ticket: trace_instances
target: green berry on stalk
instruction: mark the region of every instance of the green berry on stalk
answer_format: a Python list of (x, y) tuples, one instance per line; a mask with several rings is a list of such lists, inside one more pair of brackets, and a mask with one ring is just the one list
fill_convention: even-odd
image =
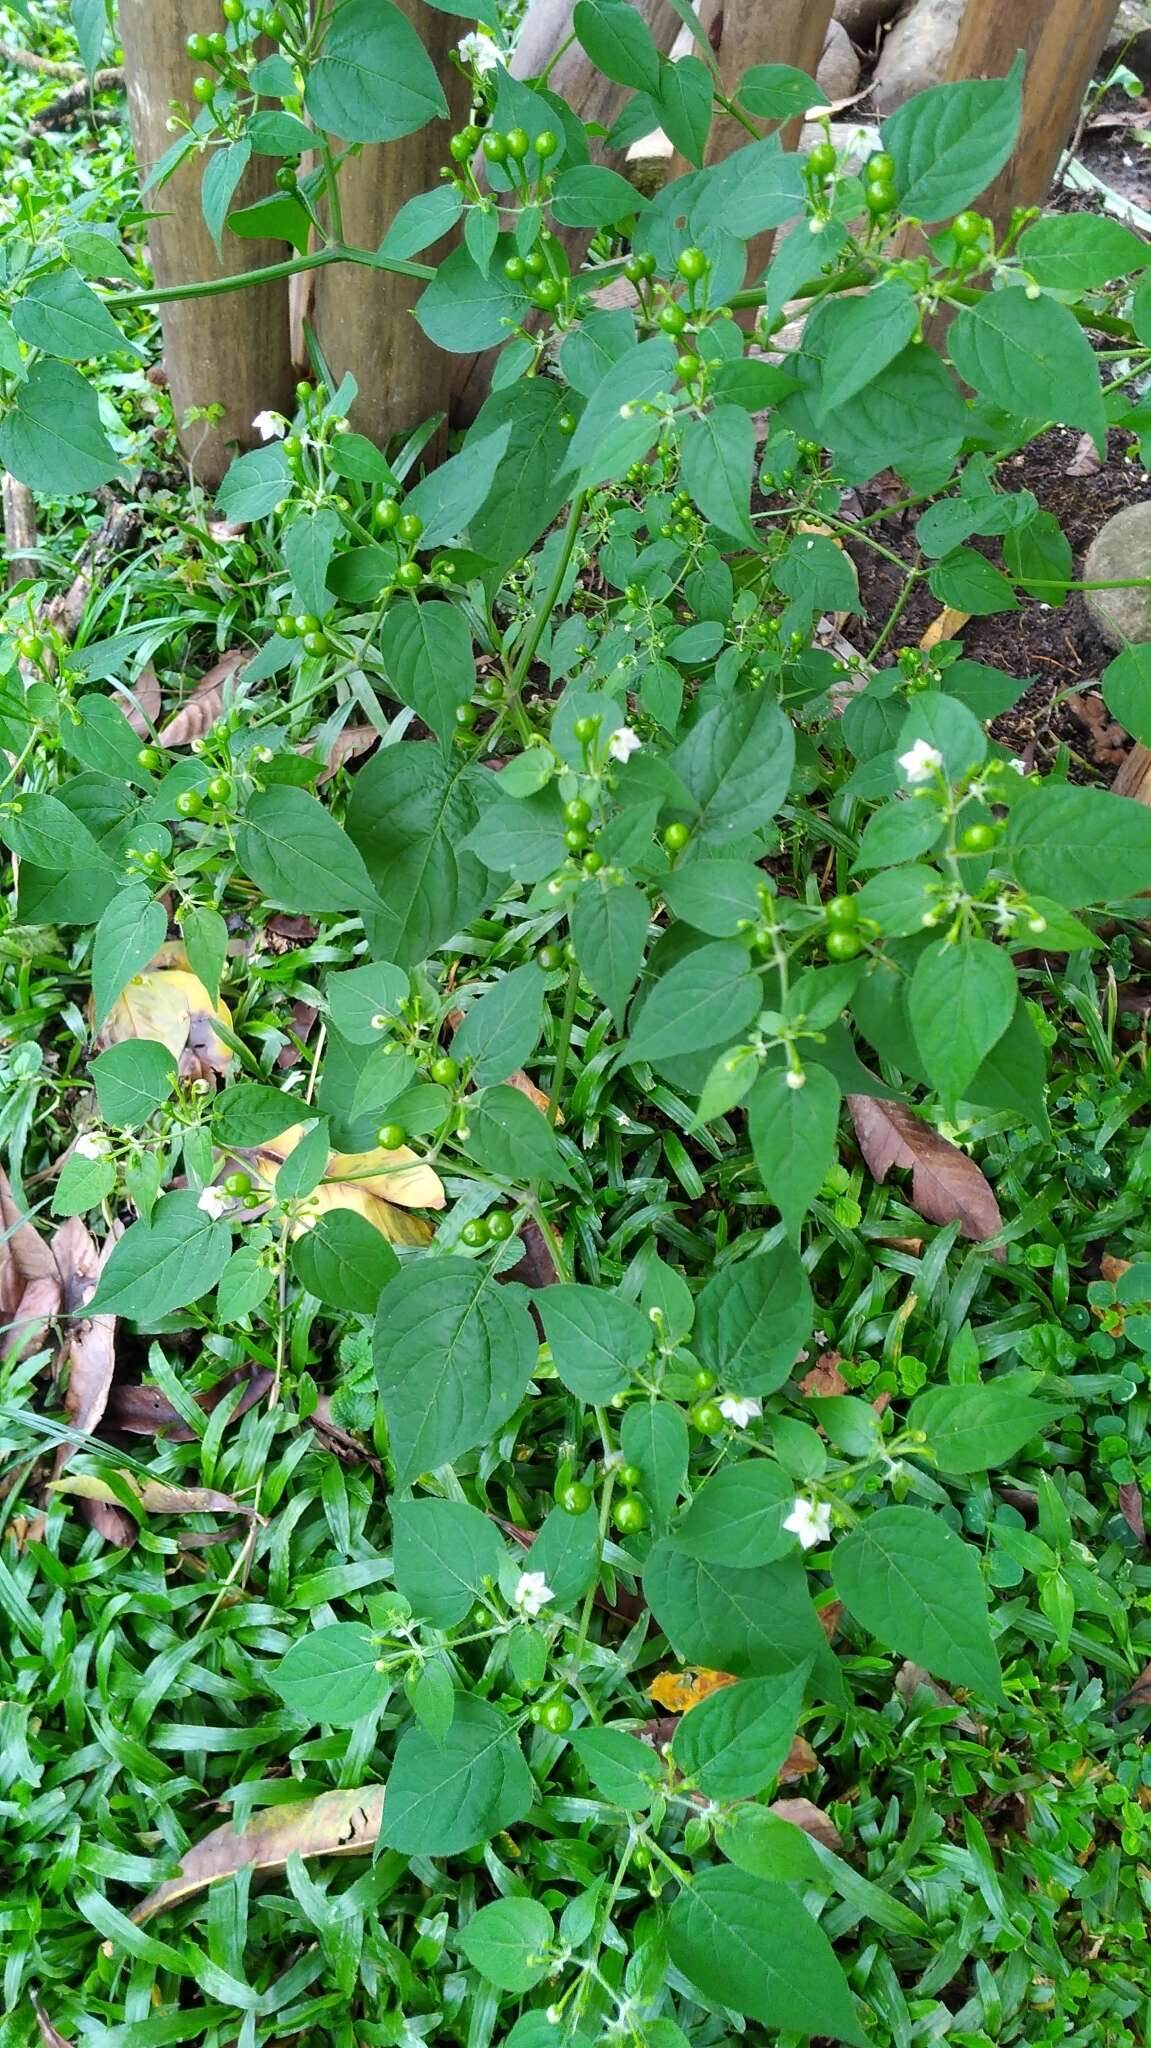
[(253, 1183), (249, 1174), (241, 1169), (228, 1174), (223, 1181), (223, 1190), (230, 1197), (237, 1199), (245, 1197), (251, 1192)]
[(999, 835), (994, 825), (988, 822), (976, 822), (965, 828), (960, 837), (960, 846), (963, 851), (973, 853), (986, 853), (996, 845)]
[(264, 11), (261, 20), (261, 26), (263, 33), (274, 39), (278, 39), (283, 33), (286, 26), (284, 16), (279, 8), (273, 8)]
[(151, 746), (145, 746), (138, 751), (136, 757), (137, 764), (143, 771), (154, 772), (160, 768), (162, 760), (159, 750)]
[(613, 1522), (619, 1533), (628, 1534), (638, 1533), (648, 1526), (649, 1518), (647, 1506), (639, 1496), (632, 1494), (627, 1494), (617, 1503), (613, 1511)]
[(300, 637), (321, 630), (321, 621), (316, 615), (308, 612), (295, 615), (295, 621), (297, 633)]
[(563, 814), (565, 823), (570, 826), (582, 826), (588, 823), (592, 814), (591, 806), (585, 799), (577, 797), (570, 800), (564, 805)]
[(865, 204), (868, 212), (877, 219), (891, 212), (894, 206), (894, 196), (890, 187), (868, 184), (865, 189)]
[(951, 235), (960, 248), (970, 248), (982, 239), (985, 225), (983, 219), (973, 211), (965, 210), (955, 216), (951, 224)]
[(526, 273), (526, 267), (524, 259), (516, 254), (506, 260), (504, 264), (504, 274), (509, 280), (518, 282), (523, 279)]
[(531, 249), (524, 260), (525, 268), (530, 275), (537, 277), (542, 277), (547, 269), (546, 259), (539, 249)]
[(815, 145), (809, 153), (807, 161), (813, 174), (822, 179), (834, 172), (837, 164), (837, 152), (831, 143), (825, 141)]
[(405, 1145), (407, 1138), (407, 1133), (404, 1126), (398, 1123), (390, 1122), (381, 1126), (377, 1133), (377, 1143), (385, 1150), (394, 1151)]
[(210, 57), (210, 46), (207, 36), (201, 33), (194, 33), (187, 37), (185, 47), (187, 54), (195, 61), (204, 62)]
[(515, 1224), (514, 1217), (509, 1211), (495, 1210), (489, 1213), (487, 1220), (490, 1238), (494, 1242), (508, 1242), (515, 1234)]
[(685, 353), (677, 358), (675, 367), (677, 376), (682, 383), (689, 384), (695, 382), (701, 373), (702, 365), (698, 356)]
[(401, 564), (395, 572), (396, 580), (400, 587), (409, 590), (418, 588), (423, 581), (423, 571), (419, 564), (410, 561)]
[(524, 129), (516, 127), (508, 130), (505, 137), (507, 156), (516, 161), (521, 161), (528, 155), (532, 142)]
[(589, 716), (585, 715), (576, 719), (572, 729), (574, 737), (579, 744), (586, 744), (592, 742), (598, 733), (601, 722), (599, 716)]
[(687, 314), (679, 304), (670, 300), (660, 310), (657, 316), (657, 322), (663, 331), (672, 335), (677, 335), (685, 329), (688, 323)]
[(583, 1481), (572, 1481), (562, 1488), (558, 1497), (558, 1504), (563, 1511), (574, 1517), (586, 1512), (592, 1504), (593, 1496), (591, 1488)]
[(680, 852), (688, 843), (691, 835), (689, 826), (681, 821), (673, 821), (664, 830), (662, 836), (665, 848), (670, 852)]
[(208, 37), (210, 52), (213, 60), (218, 61), (225, 59), (228, 53), (227, 39), (222, 32), (213, 32)]
[(556, 421), (557, 430), (567, 438), (574, 433), (577, 425), (577, 420), (574, 414), (566, 412), (559, 415)]
[(277, 617), (275, 624), (277, 633), (281, 638), (292, 639), (298, 637), (298, 631), (295, 616), (288, 613), (281, 613)]
[(599, 872), (604, 867), (604, 856), (593, 848), (584, 854), (583, 866), (586, 873), (593, 875)]
[(546, 130), (540, 132), (535, 138), (533, 146), (537, 157), (542, 161), (556, 153), (559, 147), (558, 138), (554, 132)]
[(379, 529), (386, 531), (396, 526), (401, 517), (399, 505), (394, 496), (378, 500), (373, 511), (373, 521)]
[(539, 947), (536, 953), (536, 961), (543, 972), (556, 972), (563, 966), (564, 960), (563, 947), (549, 943)]
[(488, 702), (500, 702), (504, 695), (504, 686), (500, 678), (495, 674), (482, 678), (478, 686), (480, 695)]
[(192, 94), (196, 101), (206, 106), (215, 96), (216, 86), (214, 81), (203, 76), (199, 76), (193, 81)]
[(456, 706), (454, 713), (455, 723), (464, 730), (471, 730), (476, 724), (478, 717), (478, 708), (473, 704), (469, 702)]
[(825, 916), (831, 925), (841, 927), (853, 926), (858, 922), (859, 910), (857, 898), (846, 894), (839, 894), (830, 898), (824, 907)]
[(418, 541), (423, 532), (424, 522), (418, 514), (412, 513), (405, 513), (399, 519), (397, 528), (398, 538), (406, 544), (412, 544)]
[(865, 174), (869, 181), (893, 182), (896, 174), (896, 166), (894, 158), (888, 151), (877, 151), (866, 161)]
[(631, 1463), (625, 1463), (618, 1468), (618, 1477), (622, 1485), (629, 1491), (634, 1491), (642, 1482), (642, 1474), (639, 1468)]
[(826, 934), (825, 949), (828, 958), (834, 961), (846, 962), (856, 957), (862, 949), (863, 941), (859, 933), (849, 927), (834, 927)]
[(220, 805), (228, 803), (233, 795), (233, 784), (230, 777), (223, 775), (212, 777), (207, 786), (207, 794), (213, 803)]
[(328, 651), (330, 642), (326, 633), (322, 629), (314, 631), (310, 631), (302, 635), (302, 642), (305, 652), (312, 656), (318, 656)]
[(189, 790), (181, 793), (176, 800), (176, 810), (181, 817), (188, 819), (198, 816), (203, 808), (203, 801), (199, 792), (195, 790)]
[(487, 1245), (490, 1235), (489, 1225), (486, 1218), (476, 1218), (465, 1224), (461, 1232), (461, 1241), (470, 1248), (481, 1248)]
[(691, 1422), (702, 1433), (708, 1435), (717, 1434), (723, 1427), (723, 1416), (717, 1402), (712, 1399), (704, 1399), (694, 1404), (689, 1413)]
[(459, 1079), (459, 1064), (453, 1057), (445, 1055), (436, 1058), (431, 1064), (429, 1071), (431, 1080), (437, 1084), (447, 1087), (451, 1086)]
[(693, 1384), (699, 1393), (707, 1393), (714, 1389), (716, 1382), (716, 1375), (707, 1368), (699, 1367), (693, 1375)]
[(542, 310), (551, 310), (558, 304), (563, 295), (563, 286), (557, 279), (542, 276), (532, 293), (533, 302)]
[(575, 852), (581, 851), (589, 845), (589, 834), (586, 828), (581, 826), (569, 826), (564, 833), (564, 841), (569, 850)]
[(482, 147), (484, 156), (491, 162), (503, 162), (509, 154), (507, 139), (501, 131), (489, 130), (483, 134)]
[(283, 192), (294, 192), (297, 188), (297, 176), (296, 169), (290, 165), (283, 165), (276, 171), (274, 182), (277, 188)]
[(449, 142), (449, 151), (453, 159), (457, 162), (465, 162), (472, 156), (474, 149), (466, 131), (461, 131), (452, 135)]
[(572, 1706), (564, 1699), (553, 1699), (543, 1704), (541, 1711), (542, 1725), (551, 1733), (560, 1734), (566, 1732), (571, 1726), (574, 1718)]
[(221, 12), (225, 20), (232, 24), (236, 24), (242, 19), (244, 11), (243, 0), (221, 0)]
[(45, 644), (42, 636), (34, 632), (29, 632), (21, 635), (17, 642), (17, 649), (20, 656), (25, 660), (36, 662), (42, 658), (45, 650)]
[(688, 247), (681, 251), (677, 258), (676, 267), (680, 276), (690, 282), (697, 282), (703, 278), (710, 266), (709, 260), (704, 251), (696, 247)]

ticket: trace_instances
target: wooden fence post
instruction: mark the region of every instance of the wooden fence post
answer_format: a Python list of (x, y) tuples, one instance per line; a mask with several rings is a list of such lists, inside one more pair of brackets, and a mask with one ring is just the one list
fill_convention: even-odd
[[(251, 421), (263, 408), (293, 412), (287, 282), (281, 281), (218, 296), (165, 304), (160, 310), (166, 372), (181, 444), (194, 474), (208, 489), (217, 485), (235, 451), (257, 443)], [(167, 127), (171, 99), (194, 106), (190, 92), (197, 67), (184, 48), (187, 34), (203, 29), (204, 0), (119, 0), (119, 23), (136, 157), (142, 180), (174, 140)], [(285, 243), (243, 240), (225, 232), (223, 263), (218, 257), (200, 207), (200, 185), (205, 159), (196, 153), (145, 204), (160, 216), (150, 223), (148, 238), (155, 279), (159, 286), (196, 281), (281, 261), (291, 253)], [(273, 190), (275, 160), (255, 157), (235, 197), (234, 206), (249, 204)], [(218, 426), (181, 425), (186, 409), (218, 404), (226, 408)]]
[[(380, 444), (448, 405), (450, 372), (444, 353), (427, 340), (411, 312), (424, 287), (421, 282), (359, 266), (338, 266), (315, 274), (311, 316), (320, 347), (335, 377), (350, 371), (360, 391), (350, 416), (357, 429)], [(451, 110), (448, 121), (437, 120), (394, 143), (365, 145), (340, 171), (340, 196), (345, 241), (355, 247), (378, 248), (396, 212), (409, 198), (438, 185), (442, 166), (450, 162), (448, 141), (467, 116), (469, 86), (448, 55), (468, 25), (461, 17), (425, 5), (423, 0), (399, 0), (400, 9), (414, 25), (438, 72)], [(441, 246), (420, 253), (420, 260), (433, 263), (445, 252)]]
[[(791, 64), (815, 77), (832, 15), (834, 0), (724, 0), (720, 20), (718, 56), (724, 90), (730, 98), (735, 96), (742, 75), (753, 65), (772, 63)], [(722, 114), (714, 120), (706, 154), (709, 165), (722, 160), (749, 142), (747, 130), (736, 120)], [(768, 230), (747, 242), (747, 278), (753, 283), (761, 279), (770, 260), (775, 231)], [(801, 125), (798, 121), (783, 129), (784, 147), (795, 149)]]
[(1074, 129), (1079, 110), (1118, 7), (1118, 0), (1010, 0), (1010, 4), (996, 4), (996, 0), (968, 0), (948, 66), (948, 81), (1000, 76), (1008, 71), (1017, 51), (1024, 50), (1026, 61), (1022, 119), (1017, 146), (1004, 169), (974, 204), (993, 219), (998, 232), (1005, 230), (1014, 207), (1040, 204), (1045, 197), (1062, 152)]

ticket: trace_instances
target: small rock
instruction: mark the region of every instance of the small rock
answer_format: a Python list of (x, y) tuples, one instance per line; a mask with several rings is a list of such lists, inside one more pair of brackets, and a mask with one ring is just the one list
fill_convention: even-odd
[(1120, 0), (1118, 11), (1108, 37), (1096, 76), (1103, 77), (1118, 64), (1123, 64), (1137, 75), (1144, 86), (1151, 85), (1151, 0)]
[(1151, 642), (1151, 499), (1125, 507), (1105, 523), (1086, 554), (1083, 571), (1084, 581), (1107, 581), (1133, 577), (1149, 579), (1143, 587), (1084, 593), (1087, 606), (1102, 635), (1117, 647), (1130, 642)]
[(964, 10), (966, 0), (914, 0), (914, 5), (897, 20), (884, 42), (872, 82), (872, 93), (876, 107), (885, 115), (917, 94), (942, 81)]
[(826, 102), (835, 103), (849, 98), (858, 90), (861, 65), (846, 29), (834, 18), (829, 24), (822, 54), (816, 72), (816, 81)]
[(834, 19), (843, 26), (850, 37), (864, 48), (873, 48), (876, 30), (892, 18), (898, 10), (899, 0), (835, 0)]

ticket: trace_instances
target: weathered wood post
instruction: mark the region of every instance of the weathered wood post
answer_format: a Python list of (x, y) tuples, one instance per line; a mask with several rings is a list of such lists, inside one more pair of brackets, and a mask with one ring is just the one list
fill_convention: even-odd
[[(725, 94), (734, 98), (742, 75), (753, 65), (776, 63), (793, 65), (814, 77), (821, 56), (833, 10), (833, 0), (723, 0), (717, 53)], [(721, 161), (750, 140), (746, 129), (736, 119), (720, 114), (713, 123), (707, 151), (708, 164)], [(749, 240), (747, 277), (752, 283), (762, 278), (770, 258), (775, 232), (769, 230)], [(794, 122), (783, 131), (784, 147), (795, 148), (801, 123)]]
[[(286, 279), (218, 296), (165, 303), (160, 310), (165, 366), (181, 444), (196, 477), (210, 489), (219, 482), (234, 452), (257, 443), (251, 422), (261, 409), (293, 410)], [(189, 106), (196, 66), (185, 50), (186, 36), (203, 28), (204, 0), (120, 0), (119, 19), (134, 145), (142, 181), (173, 142), (167, 124), (172, 99)], [(149, 245), (156, 282), (161, 286), (205, 280), (283, 260), (292, 253), (283, 242), (248, 241), (225, 233), (225, 257), (221, 263), (202, 214), (199, 189), (205, 160), (197, 154), (185, 161), (167, 183), (145, 201), (159, 216), (149, 224)], [(232, 203), (239, 208), (273, 191), (275, 160), (255, 157)], [(225, 408), (218, 426), (182, 425), (187, 409), (215, 405)]]

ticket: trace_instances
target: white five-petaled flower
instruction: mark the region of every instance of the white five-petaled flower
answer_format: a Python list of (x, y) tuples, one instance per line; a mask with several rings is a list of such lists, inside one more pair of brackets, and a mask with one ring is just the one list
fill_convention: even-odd
[(942, 766), (943, 758), (942, 753), (925, 740), (921, 739), (914, 742), (908, 751), (899, 756), (899, 763), (909, 784), (922, 785), (931, 781), (935, 770)]
[(209, 1216), (212, 1221), (218, 1220), (227, 1212), (229, 1205), (228, 1199), (221, 1188), (210, 1184), (202, 1190), (197, 1202), (197, 1208)]
[(1021, 776), (1028, 773), (1025, 761), (1019, 757), (1011, 757), (1008, 766)]
[(520, 1574), (513, 1597), (513, 1604), (524, 1618), (533, 1618), (539, 1615), (544, 1605), (555, 1599), (554, 1591), (547, 1585), (545, 1573), (528, 1571)]
[(492, 71), (502, 60), (500, 49), (494, 40), (482, 31), (476, 31), (464, 35), (457, 44), (458, 53), (463, 61), (473, 65), (480, 74)]
[(718, 1403), (719, 1410), (725, 1419), (741, 1429), (746, 1428), (751, 1421), (760, 1417), (762, 1413), (762, 1403), (758, 1398), (750, 1397), (722, 1396)]
[(252, 422), (253, 428), (265, 442), (284, 437), (287, 433), (289, 423), (283, 415), (269, 410), (263, 410), (256, 415)]
[(625, 724), (611, 734), (608, 745), (608, 754), (611, 759), (625, 764), (633, 753), (640, 749), (643, 743), (635, 731), (629, 726)]
[(76, 1155), (87, 1160), (97, 1160), (107, 1156), (112, 1150), (111, 1141), (104, 1135), (94, 1132), (86, 1132), (76, 1139), (74, 1150)]
[(828, 1505), (807, 1497), (800, 1496), (795, 1499), (790, 1513), (783, 1522), (784, 1529), (796, 1535), (802, 1547), (806, 1550), (828, 1539), (831, 1528), (831, 1511)]

